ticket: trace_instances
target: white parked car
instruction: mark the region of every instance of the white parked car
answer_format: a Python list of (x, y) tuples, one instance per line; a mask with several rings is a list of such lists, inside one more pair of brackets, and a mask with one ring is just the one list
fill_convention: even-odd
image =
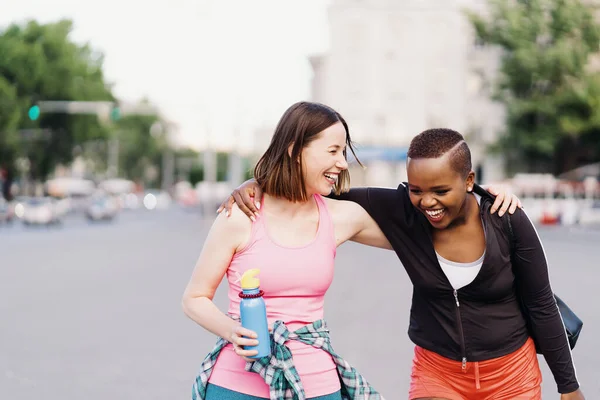
[(48, 225), (60, 222), (61, 218), (60, 212), (57, 209), (55, 200), (48, 197), (38, 197), (36, 198), (31, 198), (22, 203), (23, 209), (23, 214), (21, 218), (24, 224), (29, 225), (33, 224), (40, 225)]

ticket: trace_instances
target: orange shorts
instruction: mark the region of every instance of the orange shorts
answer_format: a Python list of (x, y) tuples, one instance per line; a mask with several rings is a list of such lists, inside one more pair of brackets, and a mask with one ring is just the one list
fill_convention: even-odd
[(541, 400), (541, 387), (542, 377), (533, 340), (530, 338), (521, 348), (510, 354), (497, 358), (476, 362), (467, 362), (464, 371), (461, 362), (448, 359), (435, 353), (416, 346), (412, 369), (409, 396), (410, 400), (424, 398), (440, 398), (450, 400)]

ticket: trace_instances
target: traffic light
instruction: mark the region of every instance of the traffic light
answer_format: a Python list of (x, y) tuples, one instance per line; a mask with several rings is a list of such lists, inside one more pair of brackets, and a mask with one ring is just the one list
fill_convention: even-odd
[(118, 105), (114, 105), (110, 113), (110, 117), (112, 121), (118, 121), (121, 117), (121, 111), (119, 106)]
[(39, 117), (41, 113), (40, 107), (38, 105), (34, 105), (29, 108), (28, 113), (29, 119), (32, 121), (36, 121)]

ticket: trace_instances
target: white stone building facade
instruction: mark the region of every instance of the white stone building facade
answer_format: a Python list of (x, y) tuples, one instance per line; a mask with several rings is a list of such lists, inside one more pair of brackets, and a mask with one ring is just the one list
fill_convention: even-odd
[[(330, 34), (330, 46), (327, 53), (309, 58), (314, 70), (312, 85), (312, 99), (333, 106), (348, 120), (353, 140), (361, 146), (374, 146), (400, 149), (407, 148), (413, 136), (427, 128), (446, 127), (457, 130), (466, 136), (473, 153), (474, 167), (485, 183), (502, 179), (504, 175), (501, 160), (486, 153), (485, 146), (494, 140), (502, 129), (504, 116), (502, 107), (491, 102), (485, 82), (497, 70), (498, 58), (495, 51), (478, 46), (464, 12), (465, 6), (483, 12), (486, 2), (482, 0), (332, 0), (328, 14)], [(370, 161), (366, 170), (353, 168), (352, 173), (354, 185), (393, 186), (406, 178), (404, 161)]]

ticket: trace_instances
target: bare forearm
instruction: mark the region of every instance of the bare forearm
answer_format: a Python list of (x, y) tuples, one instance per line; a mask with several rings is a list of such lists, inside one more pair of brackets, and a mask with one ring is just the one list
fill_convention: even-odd
[(226, 315), (207, 297), (196, 297), (183, 300), (183, 310), (186, 315), (205, 329), (218, 336), (226, 340), (231, 341), (231, 335), (234, 330), (234, 328), (240, 324)]

